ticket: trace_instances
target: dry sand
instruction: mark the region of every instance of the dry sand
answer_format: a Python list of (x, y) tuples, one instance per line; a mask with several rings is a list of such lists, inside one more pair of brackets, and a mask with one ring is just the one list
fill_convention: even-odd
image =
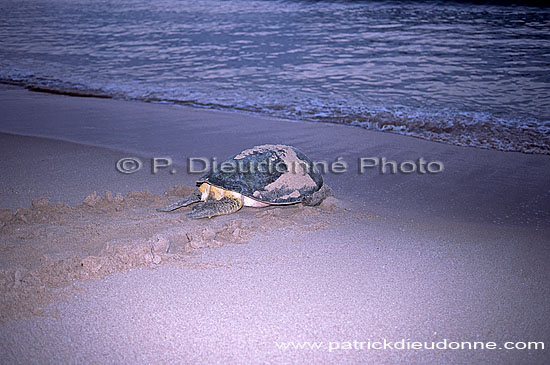
[[(0, 91), (1, 131), (56, 138), (74, 142), (0, 134), (2, 179), (0, 185), (0, 268), (0, 357), (3, 363), (114, 362), (265, 363), (547, 363), (548, 350), (328, 350), (328, 342), (395, 341), (495, 341), (499, 346), (508, 341), (549, 341), (550, 217), (550, 161), (549, 157), (457, 147), (348, 127), (285, 121), (162, 105), (49, 95), (4, 86)], [(153, 210), (189, 192), (196, 175), (183, 173), (185, 157), (225, 157), (251, 146), (267, 143), (294, 144), (314, 159), (333, 161), (339, 156), (350, 164), (350, 172), (324, 175), (337, 196), (319, 207), (245, 208), (237, 214), (199, 221), (187, 219), (182, 212), (160, 213)], [(383, 157), (399, 161), (421, 158), (443, 161), (446, 169), (440, 175), (356, 173), (358, 157)], [(146, 161), (152, 157), (173, 156), (178, 173), (141, 171), (127, 176), (113, 169), (117, 160), (134, 154)], [(278, 349), (275, 341), (323, 341), (322, 349)], [(101, 129), (113, 124), (112, 134)]]

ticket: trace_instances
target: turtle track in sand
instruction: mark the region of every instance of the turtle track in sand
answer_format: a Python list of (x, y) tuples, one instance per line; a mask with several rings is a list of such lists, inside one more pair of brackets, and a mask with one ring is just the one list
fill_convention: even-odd
[(229, 243), (245, 243), (255, 241), (281, 230), (294, 231), (298, 234), (328, 227), (345, 210), (336, 199), (330, 198), (319, 207), (314, 208), (298, 205), (283, 207), (245, 208), (235, 215), (217, 217), (209, 220), (193, 220), (185, 217), (186, 207), (169, 214), (156, 212), (155, 208), (165, 205), (176, 197), (188, 195), (193, 189), (189, 187), (176, 186), (160, 196), (146, 192), (130, 192), (124, 196), (106, 191), (102, 197), (95, 192), (85, 197), (81, 205), (72, 207), (62, 204), (51, 204), (48, 198), (35, 199), (29, 208), (19, 208), (16, 212), (0, 208), (0, 320), (13, 316), (41, 314), (48, 303), (71, 292), (72, 283), (78, 280), (94, 279), (140, 267), (154, 267), (165, 264), (193, 265), (192, 259), (197, 256), (202, 248), (217, 248)]

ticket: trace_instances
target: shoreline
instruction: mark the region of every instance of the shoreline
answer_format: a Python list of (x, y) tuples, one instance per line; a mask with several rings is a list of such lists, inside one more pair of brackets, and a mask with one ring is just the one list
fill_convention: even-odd
[[(228, 108), (221, 106), (220, 108), (204, 107), (191, 103), (173, 101), (157, 99), (130, 99), (120, 98), (100, 92), (88, 91), (51, 89), (30, 84), (20, 84), (16, 82), (0, 81), (0, 91), (15, 88), (35, 92), (55, 95), (86, 98), (109, 99), (120, 101), (167, 105), (177, 107), (188, 108), (199, 111), (208, 111), (241, 115), (245, 117), (274, 120), (282, 122), (334, 124), (339, 126), (360, 128), (379, 133), (398, 135), (446, 145), (484, 149), (504, 152), (540, 155), (550, 155), (548, 144), (549, 140), (536, 142), (526, 140), (522, 142), (523, 147), (514, 149), (510, 145), (506, 148), (502, 147), (502, 139), (506, 140), (517, 138), (525, 138), (521, 135), (531, 131), (520, 132), (500, 125), (502, 136), (495, 141), (492, 137), (484, 141), (479, 141), (473, 144), (472, 139), (476, 140), (474, 127), (469, 133), (474, 135), (453, 135), (449, 133), (431, 133), (427, 135), (411, 129), (406, 133), (386, 131), (377, 124), (382, 123), (377, 116), (372, 116), (361, 122), (355, 121), (348, 123), (341, 123), (330, 117), (322, 118), (318, 120), (304, 120), (292, 119), (236, 108)], [(422, 122), (418, 121), (412, 124), (432, 123), (428, 118)], [(460, 117), (468, 119), (466, 113)], [(394, 115), (392, 118), (401, 118)], [(456, 121), (460, 125), (462, 121)], [(477, 127), (483, 129), (482, 125)], [(372, 125), (377, 125), (373, 129)]]
[[(280, 350), (274, 341), (364, 341), (371, 339), (434, 341), (541, 341), (548, 345), (550, 331), (547, 284), (550, 279), (550, 191), (550, 159), (546, 156), (465, 148), (343, 126), (281, 121), (155, 104), (0, 90), (0, 108), (4, 118), (0, 128), (61, 136), (78, 143), (0, 133), (2, 179), (0, 183), (1, 208), (12, 208), (10, 215), (2, 210), (0, 283), (5, 289), (2, 300), (41, 313), (19, 317), (8, 314), (0, 324), (0, 357), (12, 362), (53, 361), (123, 362), (130, 357), (144, 363), (163, 361), (244, 363), (271, 361), (301, 363), (367, 362), (385, 363), (412, 362), (497, 363), (544, 363), (548, 350), (516, 351), (362, 351)], [(245, 208), (234, 214), (201, 221), (188, 220), (183, 211), (165, 215), (155, 212), (155, 208), (187, 192), (198, 176), (181, 172), (187, 156), (224, 157), (263, 142), (296, 145), (314, 160), (334, 161), (339, 157), (351, 164), (360, 157), (384, 157), (398, 161), (424, 159), (444, 161), (445, 170), (437, 174), (359, 174), (352, 165), (348, 172), (323, 176), (334, 191), (337, 199), (322, 207)], [(148, 165), (135, 174), (122, 174), (114, 169), (118, 159), (137, 155)], [(173, 156), (176, 175), (165, 169), (152, 175), (150, 158)], [(102, 146), (119, 146), (118, 150), (82, 145), (79, 140)], [(164, 195), (174, 184), (183, 186)], [(54, 290), (68, 291), (57, 298)]]

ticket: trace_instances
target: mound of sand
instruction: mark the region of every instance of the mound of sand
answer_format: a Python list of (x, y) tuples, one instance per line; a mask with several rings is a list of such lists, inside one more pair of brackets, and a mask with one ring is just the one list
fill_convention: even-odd
[(148, 192), (130, 192), (124, 196), (106, 191), (103, 196), (94, 192), (85, 197), (80, 205), (72, 207), (62, 204), (51, 204), (48, 198), (35, 199), (29, 208), (19, 208), (15, 213), (7, 209), (0, 210), (0, 235), (1, 239), (0, 276), (0, 319), (16, 315), (40, 314), (44, 304), (59, 296), (73, 281), (104, 277), (115, 272), (121, 272), (138, 267), (155, 267), (162, 264), (183, 262), (199, 248), (216, 248), (228, 243), (246, 243), (259, 234), (263, 235), (280, 230), (293, 230), (297, 233), (320, 229), (334, 223), (334, 217), (345, 210), (336, 199), (330, 197), (319, 207), (312, 208), (299, 205), (286, 207), (246, 208), (236, 214), (200, 220), (189, 219), (185, 215), (186, 207), (172, 213), (158, 213), (155, 208), (163, 206), (191, 192), (190, 187), (176, 186), (162, 195), (155, 195)]

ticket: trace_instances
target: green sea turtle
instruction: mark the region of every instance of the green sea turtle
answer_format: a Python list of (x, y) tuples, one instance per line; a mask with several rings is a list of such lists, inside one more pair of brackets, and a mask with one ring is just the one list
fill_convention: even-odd
[(299, 203), (310, 206), (319, 205), (327, 196), (331, 195), (331, 190), (323, 182), (322, 176), (308, 157), (295, 147), (284, 145), (261, 145), (242, 151), (223, 162), (216, 168), (211, 170), (197, 181), (197, 188), (193, 193), (182, 200), (156, 211), (167, 212), (196, 203), (187, 215), (191, 218), (208, 218), (219, 215), (234, 213), (244, 206), (257, 207), (264, 207), (272, 205), (287, 205)]

